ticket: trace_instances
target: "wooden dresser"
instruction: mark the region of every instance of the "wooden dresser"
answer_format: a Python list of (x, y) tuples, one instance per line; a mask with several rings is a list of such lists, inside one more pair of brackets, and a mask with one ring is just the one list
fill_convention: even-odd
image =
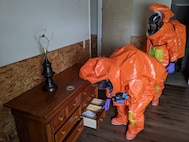
[[(13, 115), (15, 119), (17, 130), (20, 142), (61, 142), (65, 141), (68, 142), (72, 142), (76, 141), (79, 136), (84, 128), (83, 121), (80, 116), (81, 116), (82, 111), (86, 109), (87, 105), (89, 104), (92, 99), (97, 97), (97, 92), (95, 88), (89, 83), (79, 78), (78, 74), (79, 74), (80, 65), (75, 65), (58, 74), (53, 77), (53, 81), (57, 84), (58, 88), (55, 92), (44, 92), (42, 89), (44, 83), (39, 84), (39, 85), (23, 94), (4, 104), (4, 106), (10, 108)], [(69, 91), (65, 88), (70, 85), (75, 87), (74, 91)]]

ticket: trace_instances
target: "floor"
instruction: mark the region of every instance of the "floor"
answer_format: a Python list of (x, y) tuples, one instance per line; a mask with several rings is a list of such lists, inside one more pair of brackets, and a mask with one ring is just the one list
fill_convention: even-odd
[[(130, 142), (189, 142), (189, 86), (186, 82), (181, 72), (176, 72), (173, 74), (169, 75), (165, 83), (165, 88), (160, 99), (160, 103), (156, 108), (151, 105), (148, 106), (145, 113), (145, 127), (143, 131), (137, 135), (137, 137)], [(85, 127), (83, 132), (79, 138), (77, 142), (129, 142), (125, 138), (125, 133), (128, 127), (124, 125), (122, 126), (115, 126), (111, 124), (112, 117), (116, 116), (116, 109), (112, 105), (109, 111), (99, 130), (96, 130), (91, 128)]]

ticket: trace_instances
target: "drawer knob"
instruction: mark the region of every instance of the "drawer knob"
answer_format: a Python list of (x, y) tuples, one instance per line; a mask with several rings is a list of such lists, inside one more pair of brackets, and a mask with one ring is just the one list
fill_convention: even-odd
[(74, 117), (77, 121), (78, 117), (78, 116), (74, 116)]
[(103, 121), (102, 117), (101, 119), (98, 120), (102, 122), (103, 122)]
[(63, 136), (65, 134), (65, 130), (62, 130), (61, 133)]
[(64, 117), (65, 116), (60, 116), (59, 119), (61, 121), (63, 121)]

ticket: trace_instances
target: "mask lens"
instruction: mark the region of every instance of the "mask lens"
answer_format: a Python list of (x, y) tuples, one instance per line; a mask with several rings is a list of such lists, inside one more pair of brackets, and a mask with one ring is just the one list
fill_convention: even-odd
[(106, 80), (105, 80), (98, 82), (93, 85), (95, 86), (100, 90), (106, 90), (106, 89), (108, 86), (108, 84)]
[(108, 90), (108, 92), (111, 92), (113, 87), (112, 86), (111, 82), (108, 80), (103, 80), (99, 82), (98, 82), (92, 85), (98, 88), (100, 90)]

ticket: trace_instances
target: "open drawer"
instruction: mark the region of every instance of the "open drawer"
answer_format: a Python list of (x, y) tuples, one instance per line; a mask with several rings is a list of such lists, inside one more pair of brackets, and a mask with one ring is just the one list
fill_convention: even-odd
[(82, 114), (84, 126), (91, 127), (89, 128), (99, 129), (102, 123), (103, 122), (106, 115), (106, 110), (105, 112), (102, 108), (105, 103), (105, 101), (101, 99), (97, 99), (95, 97), (87, 107), (85, 111)]

